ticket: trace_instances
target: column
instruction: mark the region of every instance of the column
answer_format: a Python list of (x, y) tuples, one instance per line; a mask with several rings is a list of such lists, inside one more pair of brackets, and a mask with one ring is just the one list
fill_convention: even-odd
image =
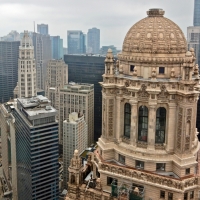
[(155, 148), (155, 134), (156, 118), (156, 103), (152, 102), (149, 103), (149, 106), (148, 110), (149, 108), (148, 121), (148, 147), (146, 147), (150, 150), (154, 150)]
[(169, 103), (169, 107), (167, 112), (166, 121), (167, 122), (166, 127), (165, 137), (166, 149), (168, 152), (172, 152), (174, 149), (174, 143), (176, 139), (175, 136), (176, 131), (176, 127), (177, 119), (176, 121), (177, 111), (177, 107), (175, 103)]
[(121, 106), (121, 102), (123, 98), (118, 96), (116, 98), (116, 114), (115, 125), (116, 123), (115, 129), (116, 137), (116, 141), (119, 141), (122, 134), (122, 130), (121, 126), (122, 128), (121, 123), (122, 125), (121, 121), (124, 120)]
[(136, 141), (137, 135), (136, 135), (138, 131), (137, 129), (138, 113), (138, 105), (137, 107), (138, 101), (136, 100), (130, 100), (131, 108), (131, 127), (130, 140), (130, 144), (134, 146), (136, 146)]

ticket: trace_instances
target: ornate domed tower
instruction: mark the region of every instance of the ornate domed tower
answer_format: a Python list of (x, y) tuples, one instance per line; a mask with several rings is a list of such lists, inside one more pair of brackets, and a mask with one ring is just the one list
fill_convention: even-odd
[(195, 59), (194, 50), (187, 51), (187, 44), (183, 33), (179, 27), (172, 21), (164, 17), (164, 11), (161, 9), (150, 9), (147, 13), (147, 17), (138, 22), (130, 28), (124, 40), (122, 52), (118, 56), (118, 61), (115, 63), (111, 50), (108, 51), (105, 61), (105, 74), (103, 75), (102, 90), (103, 105), (102, 106), (102, 135), (98, 142), (98, 152), (95, 157), (99, 160), (98, 169), (100, 176), (102, 185), (109, 185), (115, 179), (115, 184), (118, 188), (118, 197), (120, 194), (120, 185), (127, 188), (126, 195), (130, 196), (132, 191), (136, 188), (141, 198), (154, 200), (163, 199), (196, 199), (198, 196), (198, 177), (196, 173), (197, 167), (197, 153), (199, 149), (196, 127), (196, 113), (197, 107), (199, 76), (198, 69), (195, 65)]

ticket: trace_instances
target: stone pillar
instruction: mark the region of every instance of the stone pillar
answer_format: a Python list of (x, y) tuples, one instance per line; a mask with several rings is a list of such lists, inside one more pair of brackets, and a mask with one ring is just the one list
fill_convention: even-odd
[(93, 178), (96, 179), (97, 178), (96, 175), (96, 166), (93, 160), (92, 164), (93, 168)]
[(115, 121), (116, 125), (115, 129), (116, 137), (116, 141), (119, 141), (122, 134), (121, 131), (122, 129), (121, 126), (122, 128), (121, 123), (122, 125), (121, 121), (124, 120), (123, 116), (124, 116), (122, 112), (122, 109), (121, 102), (123, 98), (118, 96), (116, 98), (116, 117)]
[(130, 144), (134, 146), (136, 146), (136, 141), (137, 135), (136, 135), (138, 131), (137, 129), (138, 113), (138, 107), (137, 105), (138, 101), (136, 100), (130, 100), (131, 108), (131, 125), (130, 140)]
[(176, 103), (169, 103), (169, 107), (167, 112), (166, 119), (167, 124), (166, 125), (165, 139), (166, 149), (168, 152), (172, 152), (174, 149), (174, 143), (176, 139), (175, 137), (176, 129), (177, 119), (176, 121), (177, 115), (177, 108)]
[(155, 148), (155, 134), (156, 118), (156, 103), (152, 102), (150, 102), (149, 105), (148, 123), (148, 147), (146, 147), (150, 150), (154, 150)]

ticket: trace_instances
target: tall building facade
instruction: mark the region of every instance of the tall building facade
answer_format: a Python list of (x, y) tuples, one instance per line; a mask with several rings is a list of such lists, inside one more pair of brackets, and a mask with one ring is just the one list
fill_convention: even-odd
[[(197, 101), (199, 94), (199, 74), (198, 67), (195, 63), (195, 59), (194, 48), (187, 52), (187, 42), (181, 29), (172, 21), (164, 17), (164, 11), (161, 9), (150, 9), (147, 13), (149, 16), (141, 20), (131, 27), (124, 39), (122, 53), (118, 54), (118, 61), (114, 62), (112, 50), (108, 50), (105, 62), (105, 72), (103, 76), (103, 82), (100, 83), (102, 87), (102, 135), (98, 142), (98, 149), (88, 157), (87, 166), (89, 167), (84, 167), (79, 164), (79, 159), (75, 151), (69, 170), (68, 199), (85, 198), (92, 199), (96, 198), (103, 199), (128, 199), (133, 200), (166, 199), (170, 200), (181, 199), (199, 199), (200, 186), (200, 177), (197, 173), (199, 144), (197, 137), (196, 122)], [(87, 177), (83, 174), (92, 167), (93, 178), (88, 181)], [(78, 175), (84, 178), (75, 179)], [(77, 190), (77, 184), (80, 185)]]
[(48, 62), (47, 69), (46, 87), (46, 93), (48, 97), (48, 91), (50, 87), (60, 87), (60, 88), (64, 87), (64, 85), (68, 83), (68, 65), (62, 60), (51, 60)]
[(100, 29), (94, 28), (90, 29), (89, 28), (87, 35), (87, 53), (98, 54), (99, 54), (100, 46)]
[(19, 50), (20, 42), (18, 41), (12, 41), (14, 42), (6, 41), (0, 41), (0, 102), (3, 103), (9, 101), (10, 98), (13, 98), (13, 91), (16, 85), (17, 85), (18, 77), (18, 64)]
[(200, 26), (200, 0), (194, 0), (194, 15), (193, 22), (193, 26)]
[(71, 31), (67, 31), (67, 40), (68, 54), (85, 54), (86, 52), (86, 46), (85, 39), (86, 41), (85, 35), (82, 31), (70, 30)]
[(79, 114), (75, 112), (69, 114), (69, 118), (63, 122), (63, 184), (64, 188), (67, 188), (67, 183), (69, 174), (68, 171), (68, 167), (70, 166), (70, 162), (74, 152), (74, 150), (78, 149), (80, 154), (81, 153), (89, 146), (87, 146), (88, 142), (87, 139), (88, 133), (87, 128), (87, 124), (84, 119), (84, 115)]
[(18, 92), (19, 92), (18, 96), (19, 98), (24, 97), (29, 97), (36, 96), (36, 70), (34, 54), (34, 48), (32, 42), (32, 40), (28, 33), (28, 31), (24, 31), (24, 35), (22, 39), (21, 44), (19, 48), (19, 52), (18, 69)]
[(59, 132), (59, 138), (61, 146), (63, 143), (63, 121), (67, 119), (68, 119), (69, 114), (73, 112), (83, 113), (86, 122), (88, 126), (88, 145), (89, 145), (94, 142), (94, 85), (92, 84), (88, 84), (84, 83), (80, 84), (72, 83), (68, 83), (70, 84), (65, 84), (64, 87), (49, 87), (46, 94), (50, 100), (53, 107), (54, 107), (58, 110)]
[(60, 36), (51, 36), (51, 42), (52, 54), (52, 58), (55, 59), (63, 59), (63, 39), (60, 38)]
[(34, 49), (35, 60), (36, 66), (36, 85), (38, 89), (45, 89), (45, 83), (46, 79), (47, 67), (48, 61), (52, 59), (51, 44), (51, 40), (49, 35), (45, 35), (39, 34), (34, 32), (33, 34), (32, 32), (32, 38)]
[(58, 156), (59, 158), (58, 149), (58, 124), (55, 119), (56, 111), (53, 107), (50, 106), (50, 102), (46, 97), (40, 96), (30, 98), (21, 98), (17, 99), (12, 103), (1, 105), (1, 117), (5, 115), (10, 116), (12, 120), (7, 120), (10, 129), (2, 129), (2, 138), (5, 144), (8, 147), (2, 155), (2, 159), (3, 169), (7, 174), (6, 167), (9, 166), (8, 168), (11, 174), (8, 174), (9, 180), (12, 180), (12, 187), (14, 187), (13, 193), (14, 199), (26, 200), (29, 199), (51, 199), (53, 200), (58, 199), (59, 189), (59, 173)]
[(39, 33), (43, 35), (49, 35), (48, 30), (48, 24), (37, 24), (37, 33)]
[(95, 126), (94, 133), (94, 139), (96, 142), (101, 135), (102, 119), (102, 117), (101, 119), (102, 113), (102, 98), (101, 87), (98, 82), (102, 82), (102, 74), (103, 74), (105, 70), (104, 63), (105, 57), (93, 56), (70, 55), (65, 55), (64, 58), (65, 63), (69, 65), (68, 66), (69, 81), (71, 81), (79, 83), (85, 83), (94, 84), (94, 128)]

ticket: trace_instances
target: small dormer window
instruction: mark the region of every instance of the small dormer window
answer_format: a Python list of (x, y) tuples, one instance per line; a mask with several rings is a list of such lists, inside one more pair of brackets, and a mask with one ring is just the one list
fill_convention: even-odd
[(135, 65), (130, 65), (130, 72), (133, 72), (134, 70)]
[(159, 74), (164, 74), (165, 72), (165, 67), (159, 67)]

